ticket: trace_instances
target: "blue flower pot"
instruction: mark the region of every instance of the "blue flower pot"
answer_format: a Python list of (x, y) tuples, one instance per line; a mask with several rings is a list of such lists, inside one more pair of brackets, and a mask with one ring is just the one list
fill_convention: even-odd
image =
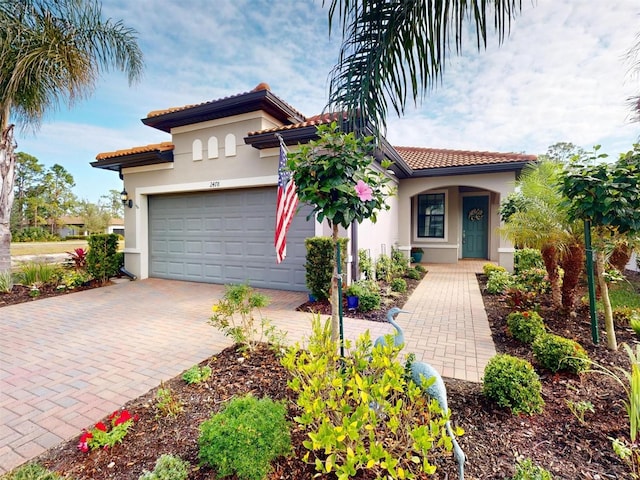
[(359, 304), (359, 297), (357, 296), (347, 296), (347, 308), (353, 310), (357, 309)]

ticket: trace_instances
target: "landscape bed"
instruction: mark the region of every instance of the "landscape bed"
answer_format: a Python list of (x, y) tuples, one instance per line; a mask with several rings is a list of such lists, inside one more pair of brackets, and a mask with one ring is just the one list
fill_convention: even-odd
[[(516, 459), (527, 458), (551, 471), (555, 479), (589, 479), (596, 480), (629, 478), (628, 470), (612, 450), (610, 438), (628, 436), (623, 388), (608, 377), (595, 373), (577, 375), (562, 373), (553, 374), (539, 369), (545, 406), (542, 414), (530, 416), (515, 416), (484, 398), (481, 384), (446, 378), (452, 422), (466, 431), (458, 441), (468, 457), (465, 479), (507, 479), (514, 475)], [(312, 479), (317, 475), (312, 465), (302, 463), (304, 434), (292, 420), (296, 413), (293, 395), (287, 387), (288, 375), (273, 352), (264, 346), (247, 357), (231, 347), (202, 362), (212, 368), (213, 375), (203, 384), (188, 385), (179, 375), (165, 384), (185, 408), (176, 418), (158, 416), (157, 388), (123, 406), (131, 413), (140, 416), (123, 443), (111, 449), (82, 453), (77, 448), (77, 437), (50, 450), (36, 460), (42, 465), (75, 479), (106, 479), (137, 480), (144, 469), (152, 470), (157, 458), (166, 453), (177, 455), (191, 463), (190, 480), (215, 479), (215, 472), (207, 467), (198, 467), (198, 426), (225, 405), (230, 399), (250, 393), (257, 397), (287, 400), (292, 428), (293, 455), (275, 461), (269, 479)], [(541, 314), (550, 331), (576, 340), (584, 346), (592, 360), (609, 368), (619, 366), (628, 369), (628, 360), (624, 351), (607, 351), (605, 337), (597, 347), (591, 341), (587, 308), (582, 307), (576, 317), (561, 316), (549, 306), (546, 297), (539, 297)], [(530, 348), (507, 336), (505, 318), (510, 311), (497, 296), (486, 295), (483, 288), (484, 301), (497, 351), (514, 355), (534, 362)], [(457, 479), (456, 465), (452, 456), (436, 458), (437, 471), (434, 476), (424, 478)], [(566, 401), (591, 401), (594, 411), (585, 413), (584, 425), (569, 410)], [(630, 328), (618, 328), (618, 341), (634, 346), (636, 338)], [(370, 473), (361, 473), (354, 478), (362, 480), (376, 478)], [(480, 275), (479, 280), (482, 286), (485, 278)]]

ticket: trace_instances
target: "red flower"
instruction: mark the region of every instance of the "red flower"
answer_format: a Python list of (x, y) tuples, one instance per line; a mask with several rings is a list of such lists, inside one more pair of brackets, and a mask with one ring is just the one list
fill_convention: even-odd
[(529, 312), (524, 312), (523, 315), (525, 317), (529, 317)]
[(104, 432), (108, 431), (106, 425), (102, 422), (98, 422), (95, 426), (95, 428)]
[(79, 442), (77, 446), (78, 449), (85, 453), (89, 451), (88, 440), (93, 437), (92, 433), (85, 430), (83, 430), (83, 432), (80, 437)]
[(118, 415), (119, 411), (117, 410), (115, 411), (108, 417), (110, 421), (111, 420), (112, 420)]
[(132, 418), (130, 414), (127, 410), (123, 410), (118, 418), (115, 420), (114, 425), (116, 426), (121, 424), (124, 423)]

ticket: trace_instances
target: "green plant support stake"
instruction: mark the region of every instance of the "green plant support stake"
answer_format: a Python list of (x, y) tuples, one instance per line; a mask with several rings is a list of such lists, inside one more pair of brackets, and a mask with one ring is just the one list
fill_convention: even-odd
[(338, 302), (339, 324), (340, 355), (344, 359), (344, 343), (343, 320), (343, 310), (342, 293), (341, 260), (340, 244), (339, 241), (336, 245), (336, 252), (338, 280)]
[(599, 343), (599, 338), (596, 308), (596, 301), (594, 277), (593, 256), (593, 251), (591, 241), (591, 223), (588, 219), (584, 221), (585, 241), (586, 266), (588, 282), (589, 300), (592, 338), (595, 345)]

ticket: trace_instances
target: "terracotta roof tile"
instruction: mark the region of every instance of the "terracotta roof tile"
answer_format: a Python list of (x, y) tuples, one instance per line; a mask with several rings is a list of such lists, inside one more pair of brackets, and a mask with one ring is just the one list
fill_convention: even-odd
[[(262, 82), (253, 89), (248, 92), (244, 92), (196, 104), (192, 104), (176, 107), (172, 107), (165, 109), (152, 111), (147, 114), (147, 118), (155, 117), (175, 112), (187, 110), (193, 108), (211, 104), (224, 100), (243, 96), (249, 93), (255, 92), (263, 90), (271, 91), (269, 85), (266, 83)], [(280, 99), (280, 101), (289, 107), (293, 111), (299, 113), (300, 117), (304, 118), (304, 115), (287, 103)]]
[(534, 155), (530, 155), (511, 153), (483, 152), (410, 147), (394, 147), (407, 164), (414, 170), (451, 167), (510, 163), (533, 162), (538, 158)]
[(153, 152), (155, 151), (160, 152), (169, 151), (174, 149), (174, 144), (170, 142), (161, 142), (163, 143), (151, 144), (144, 146), (140, 146), (116, 151), (99, 153), (96, 157), (97, 160), (101, 160), (136, 154), (141, 153)]
[(290, 130), (330, 123), (333, 121), (344, 120), (348, 117), (346, 113), (341, 114), (339, 113), (326, 113), (317, 115), (306, 118), (304, 122), (297, 123), (288, 125), (284, 125), (262, 130), (249, 132), (246, 136), (250, 136), (267, 133), (272, 133), (280, 131)]

